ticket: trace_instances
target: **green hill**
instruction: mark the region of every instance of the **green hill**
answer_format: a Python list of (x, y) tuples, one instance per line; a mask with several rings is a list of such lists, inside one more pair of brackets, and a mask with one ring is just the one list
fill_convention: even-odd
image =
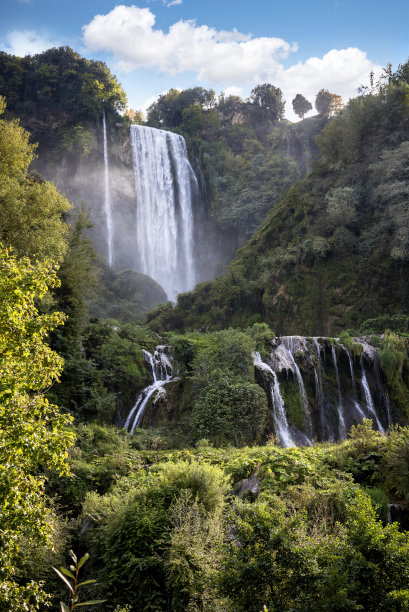
[(212, 282), (200, 283), (193, 292), (181, 295), (175, 308), (169, 305), (151, 315), (151, 326), (179, 329), (200, 328), (220, 329), (230, 325), (245, 326), (257, 321), (266, 321), (277, 333), (333, 335), (345, 327), (358, 328), (365, 320), (380, 317), (408, 316), (409, 312), (409, 219), (408, 198), (409, 160), (408, 64), (404, 64), (394, 75), (389, 75), (375, 88), (350, 101), (344, 110), (330, 120), (316, 139), (322, 160), (308, 177), (300, 181), (286, 192), (277, 206), (271, 210), (262, 226), (237, 254), (225, 273)]

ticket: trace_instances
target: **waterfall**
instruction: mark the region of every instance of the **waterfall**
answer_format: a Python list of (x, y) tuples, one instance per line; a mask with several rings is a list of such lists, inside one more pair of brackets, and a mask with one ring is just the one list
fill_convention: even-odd
[(346, 435), (346, 430), (344, 416), (343, 414), (342, 397), (338, 368), (336, 354), (334, 345), (332, 345), (331, 350), (336, 377), (337, 391), (337, 397), (338, 399), (337, 404), (337, 408), (339, 420), (339, 434), (341, 439), (345, 439)]
[(167, 347), (159, 344), (155, 349), (153, 354), (143, 350), (143, 354), (145, 359), (150, 365), (153, 383), (144, 389), (139, 395), (135, 404), (129, 414), (124, 425), (125, 430), (130, 428), (130, 433), (133, 433), (135, 428), (141, 423), (146, 407), (151, 397), (157, 392), (156, 399), (166, 394), (164, 387), (169, 381), (174, 380), (171, 362), (166, 353)]
[(295, 445), (290, 433), (283, 399), (281, 394), (277, 375), (269, 365), (262, 361), (260, 354), (258, 352), (253, 354), (254, 365), (260, 369), (268, 372), (272, 376), (273, 381), (270, 385), (271, 398), (272, 404), (272, 415), (276, 434), (284, 447), (291, 447)]
[(366, 376), (366, 374), (363, 362), (362, 363), (362, 375), (361, 382), (364, 392), (366, 403), (367, 408), (369, 415), (369, 417), (375, 419), (378, 429), (382, 433), (386, 433), (376, 413), (372, 397), (370, 391)]
[(347, 355), (349, 364), (351, 379), (354, 402), (354, 405), (357, 413), (360, 418), (362, 419), (366, 418), (365, 414), (362, 409), (358, 401), (357, 402), (356, 392), (356, 388), (354, 372), (352, 359), (351, 354), (348, 348), (344, 347), (344, 349)]
[[(377, 350), (370, 345), (366, 346), (358, 369), (350, 351), (336, 340), (322, 337), (318, 338), (294, 336), (272, 338), (269, 359), (263, 359), (257, 351), (252, 354), (257, 381), (267, 394), (274, 432), (283, 447), (312, 444), (312, 440), (325, 441), (345, 439), (347, 432), (352, 425), (361, 422), (363, 418), (371, 418), (381, 434), (385, 431), (380, 417), (391, 420), (394, 405), (390, 405), (386, 389), (383, 384), (381, 370), (377, 370)], [(166, 384), (177, 379), (174, 375), (168, 347), (160, 345), (153, 352), (143, 351), (144, 359), (151, 372), (151, 384), (140, 393), (125, 422), (125, 428), (132, 432), (143, 423), (146, 408), (166, 394)]]
[(150, 276), (162, 286), (170, 299), (176, 299), (177, 294), (192, 289), (195, 283), (195, 275), (193, 251), (193, 235), (192, 188), (197, 189), (197, 181), (188, 159), (185, 141), (182, 136), (166, 131), (132, 124), (130, 134), (136, 194), (136, 241), (139, 254), (142, 272)]
[(321, 432), (323, 435), (325, 431), (329, 440), (331, 437), (331, 433), (328, 427), (328, 423), (325, 417), (324, 404), (322, 390), (323, 385), (322, 380), (322, 373), (321, 350), (321, 346), (318, 341), (318, 338), (314, 337), (312, 340), (317, 354), (318, 371), (317, 373), (317, 368), (314, 364), (314, 372), (316, 389), (316, 393), (317, 397), (320, 416)]
[(111, 208), (110, 191), (109, 163), (107, 142), (106, 121), (105, 108), (103, 110), (103, 131), (104, 153), (104, 182), (105, 192), (104, 204), (106, 220), (107, 237), (108, 255), (108, 262), (109, 266), (112, 266), (113, 260), (113, 224)]
[[(281, 339), (286, 351), (294, 372), (296, 376), (301, 396), (303, 402), (306, 424), (308, 431), (310, 437), (311, 435), (311, 420), (309, 412), (309, 404), (301, 372), (294, 358), (293, 354), (295, 346), (295, 341), (301, 342), (300, 350), (305, 350), (305, 343), (304, 338), (288, 336), (283, 336)], [(310, 438), (308, 438), (308, 444), (312, 444)]]

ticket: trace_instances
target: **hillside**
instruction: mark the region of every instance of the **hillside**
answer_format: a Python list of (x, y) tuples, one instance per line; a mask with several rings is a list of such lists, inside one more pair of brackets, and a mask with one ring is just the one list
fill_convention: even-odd
[[(316, 612), (360, 610), (402, 612), (409, 609), (409, 94), (407, 63), (353, 100), (340, 112), (329, 110), (293, 125), (284, 119), (281, 90), (269, 84), (256, 86), (247, 101), (197, 88), (165, 93), (149, 108), (147, 127), (135, 113), (121, 114), (125, 100), (121, 87), (103, 63), (86, 60), (67, 47), (20, 59), (1, 53), (0, 94), (0, 573), (0, 611), (15, 612), (83, 607), (109, 612)], [(235, 256), (223, 274), (164, 304), (166, 294), (156, 281), (139, 271), (141, 255), (135, 231), (138, 188), (152, 208), (146, 181), (135, 184), (136, 169), (166, 167), (166, 172), (146, 173), (163, 196), (163, 229), (172, 223), (175, 236), (183, 218), (175, 150), (187, 176), (184, 185), (199, 185), (191, 202), (195, 229), (189, 235), (199, 278), (211, 277)], [(158, 143), (159, 157), (133, 157), (131, 147), (135, 131)], [(146, 213), (148, 235), (165, 243), (164, 234)], [(113, 252), (112, 267), (103, 258)]]
[(256, 321), (265, 321), (278, 333), (314, 335), (334, 335), (344, 328), (359, 329), (366, 320), (384, 317), (383, 325), (396, 315), (408, 316), (409, 292), (409, 221), (407, 204), (409, 167), (408, 63), (388, 81), (350, 101), (343, 111), (332, 118), (317, 138), (322, 160), (309, 175), (287, 191), (278, 205), (271, 210), (262, 226), (238, 253), (226, 272), (212, 282), (200, 284), (193, 292), (181, 295), (175, 308), (168, 307), (152, 315), (152, 326), (180, 329), (220, 329), (227, 326), (243, 326)]

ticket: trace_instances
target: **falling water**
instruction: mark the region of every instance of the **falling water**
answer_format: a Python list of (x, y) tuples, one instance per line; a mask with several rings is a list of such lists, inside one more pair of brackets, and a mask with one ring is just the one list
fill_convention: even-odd
[(318, 341), (318, 338), (313, 338), (313, 343), (317, 353), (318, 373), (315, 364), (314, 367), (314, 371), (316, 390), (317, 397), (320, 416), (321, 430), (324, 435), (326, 434), (328, 439), (332, 438), (330, 430), (328, 426), (328, 421), (325, 416), (324, 407), (324, 402), (322, 390), (323, 385), (322, 380), (322, 373), (321, 350), (321, 346)]
[[(281, 339), (282, 343), (284, 346), (291, 364), (292, 364), (293, 370), (296, 376), (299, 387), (301, 397), (302, 397), (306, 421), (307, 428), (311, 437), (311, 418), (309, 412), (309, 407), (308, 400), (301, 372), (295, 360), (293, 355), (294, 347), (294, 337), (288, 336), (283, 336)], [(312, 444), (311, 440), (308, 437), (308, 443)], [(296, 338), (304, 342), (304, 339)]]
[(351, 379), (352, 388), (354, 401), (354, 405), (357, 413), (361, 419), (366, 418), (365, 414), (357, 400), (356, 393), (356, 388), (354, 372), (353, 365), (352, 357), (350, 351), (345, 346), (344, 349), (347, 355), (349, 364)]
[(103, 130), (104, 152), (104, 168), (105, 190), (105, 198), (104, 202), (106, 221), (108, 253), (108, 262), (109, 266), (112, 266), (113, 260), (113, 225), (111, 208), (110, 193), (109, 161), (108, 153), (105, 109), (103, 109)]
[(166, 394), (164, 387), (170, 380), (176, 380), (172, 376), (172, 366), (166, 352), (166, 347), (161, 345), (156, 347), (152, 354), (147, 351), (143, 350), (144, 357), (150, 366), (153, 379), (153, 383), (149, 386), (142, 390), (128, 416), (124, 425), (125, 430), (130, 428), (130, 433), (133, 433), (134, 429), (141, 423), (145, 409), (151, 397), (157, 391), (157, 398)]
[(346, 348), (345, 349), (346, 353), (348, 358), (350, 371), (351, 377), (352, 388), (355, 395), (355, 379), (354, 375), (353, 364), (351, 355), (350, 351)]
[(331, 349), (334, 367), (336, 375), (337, 393), (338, 399), (337, 404), (337, 408), (339, 420), (339, 431), (340, 439), (344, 439), (346, 436), (346, 430), (344, 417), (343, 413), (342, 398), (340, 383), (338, 368), (335, 349), (334, 345), (332, 345)]
[(260, 369), (266, 371), (272, 375), (273, 381), (270, 387), (272, 404), (272, 414), (275, 428), (275, 432), (279, 439), (281, 444), (285, 447), (291, 447), (295, 445), (290, 433), (283, 399), (281, 394), (277, 375), (269, 365), (262, 361), (260, 354), (258, 352), (253, 354), (254, 365)]
[(162, 286), (170, 299), (175, 299), (178, 293), (193, 289), (195, 281), (193, 242), (192, 186), (197, 189), (197, 181), (188, 159), (185, 142), (182, 136), (166, 131), (142, 126), (132, 125), (130, 131), (136, 194), (136, 219), (137, 223), (136, 238), (141, 264), (141, 271), (150, 276)]
[(376, 413), (372, 397), (370, 391), (366, 376), (365, 368), (362, 361), (362, 376), (361, 381), (362, 387), (364, 391), (365, 396), (366, 404), (370, 417), (374, 418), (377, 424), (378, 428), (381, 433), (386, 433)]

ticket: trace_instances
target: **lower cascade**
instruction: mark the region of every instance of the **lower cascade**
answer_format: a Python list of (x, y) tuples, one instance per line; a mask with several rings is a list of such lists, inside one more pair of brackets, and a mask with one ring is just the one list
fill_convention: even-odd
[(175, 379), (171, 362), (168, 353), (168, 347), (164, 345), (159, 345), (154, 349), (153, 353), (143, 350), (145, 360), (150, 366), (153, 383), (141, 391), (137, 399), (124, 424), (124, 428), (133, 433), (135, 428), (140, 426), (149, 401), (152, 397), (154, 402), (166, 394), (165, 385)]
[[(372, 420), (374, 428), (383, 433), (392, 423), (392, 410), (380, 368), (377, 349), (361, 339), (355, 339), (360, 349), (356, 354), (337, 339), (321, 337), (282, 336), (274, 339), (271, 344), (271, 351), (268, 356), (261, 356), (259, 352), (253, 353), (256, 382), (266, 391), (269, 407), (273, 432), (281, 446), (290, 447), (301, 445), (310, 445), (316, 442), (343, 440), (352, 426), (361, 422), (365, 418)], [(142, 424), (147, 408), (163, 399), (166, 394), (166, 384), (180, 379), (174, 375), (168, 346), (158, 345), (152, 353), (143, 350), (145, 360), (151, 371), (152, 383), (141, 391), (123, 426), (131, 432)]]
[(192, 289), (195, 284), (195, 271), (193, 249), (193, 221), (192, 202), (194, 191), (198, 189), (197, 180), (187, 156), (186, 144), (182, 136), (168, 131), (136, 125), (132, 125), (130, 130), (136, 197), (136, 241), (142, 273), (150, 276), (163, 287), (169, 299), (174, 300), (179, 293)]
[(374, 427), (383, 433), (391, 423), (391, 409), (386, 389), (383, 384), (376, 348), (358, 338), (363, 353), (355, 358), (349, 349), (337, 340), (320, 337), (309, 338), (298, 336), (284, 336), (273, 340), (271, 354), (262, 360), (258, 352), (253, 355), (257, 379), (267, 392), (275, 434), (283, 447), (310, 444), (314, 441), (326, 441), (343, 440), (352, 425), (362, 422), (363, 418), (371, 419)]

